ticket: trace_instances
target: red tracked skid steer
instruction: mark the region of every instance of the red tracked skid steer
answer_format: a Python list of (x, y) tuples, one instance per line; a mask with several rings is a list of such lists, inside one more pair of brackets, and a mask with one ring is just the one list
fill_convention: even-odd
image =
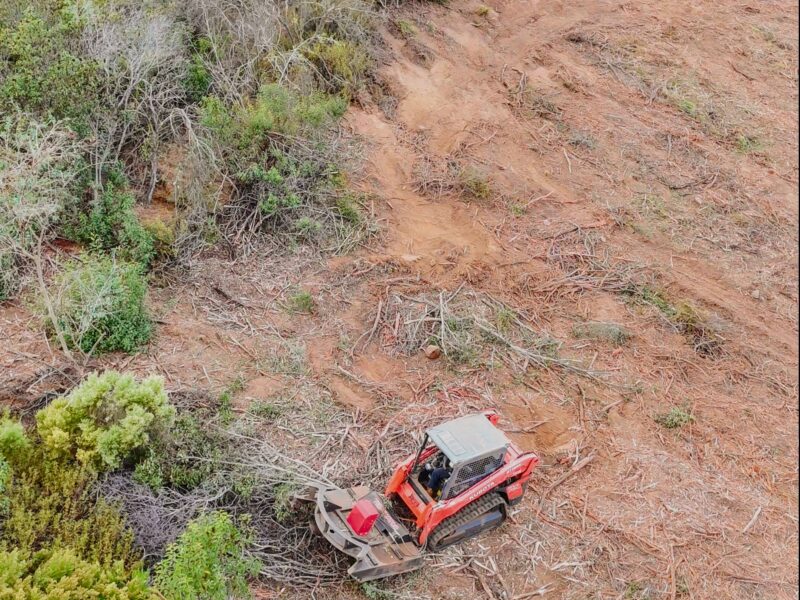
[(365, 486), (346, 489), (330, 488), (318, 490), (316, 494), (315, 526), (332, 545), (356, 559), (348, 571), (357, 581), (368, 581), (414, 570), (422, 565), (424, 548), (435, 551), (497, 527), (507, 518), (508, 508), (522, 499), (529, 478), (538, 461), (536, 454), (521, 451), (497, 426), (499, 415), (491, 410), (452, 420), (427, 430), (420, 448), (397, 467), (384, 492), (386, 500)]

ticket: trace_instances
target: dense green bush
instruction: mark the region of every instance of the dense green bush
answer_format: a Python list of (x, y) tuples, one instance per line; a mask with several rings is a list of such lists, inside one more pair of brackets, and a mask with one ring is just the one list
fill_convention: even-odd
[(81, 55), (79, 37), (81, 26), (77, 11), (71, 2), (58, 2), (54, 0), (38, 0), (29, 4), (18, 20), (0, 19), (0, 112), (19, 110), (70, 119), (79, 130), (85, 128), (85, 121), (99, 103), (99, 70), (95, 62)]
[(249, 233), (268, 231), (290, 239), (320, 245), (329, 240), (337, 247), (358, 241), (366, 228), (354, 203), (340, 200), (345, 194), (341, 169), (336, 165), (346, 157), (346, 149), (330, 130), (345, 110), (348, 102), (341, 96), (324, 94), (318, 92), (301, 95), (275, 84), (262, 86), (256, 98), (240, 107), (229, 108), (218, 98), (207, 98), (201, 107), (202, 121), (220, 145), (219, 154), (225, 157), (225, 166), (236, 186), (234, 198), (224, 207), (222, 225), (241, 237), (243, 225)]
[(246, 557), (245, 550), (248, 539), (225, 512), (216, 512), (204, 515), (189, 524), (176, 543), (168, 548), (165, 557), (157, 567), (154, 580), (156, 588), (169, 600), (226, 600), (231, 597), (249, 597), (247, 579), (258, 573), (259, 561)]
[[(152, 330), (152, 324), (145, 303), (147, 284), (140, 264), (120, 261), (111, 258), (93, 255), (86, 255), (67, 264), (65, 270), (56, 277), (50, 292), (53, 299), (53, 316), (68, 345), (87, 354), (98, 354), (115, 351), (133, 352), (149, 340)], [(44, 307), (39, 307), (49, 332), (55, 332), (55, 327)]]
[(49, 455), (61, 459), (73, 459), (99, 469), (114, 469), (146, 447), (152, 438), (169, 429), (175, 413), (163, 388), (163, 381), (157, 377), (150, 377), (138, 383), (131, 375), (108, 371), (100, 375), (91, 375), (68, 395), (57, 399), (36, 414), (37, 430), (44, 448)]
[(213, 417), (202, 412), (198, 414), (184, 413), (178, 415), (168, 435), (161, 436), (150, 444), (146, 455), (135, 467), (134, 476), (135, 480), (156, 490), (164, 486), (186, 491), (195, 488), (214, 472), (216, 461), (220, 458), (223, 443), (218, 434), (202, 425)]
[(66, 397), (57, 399), (36, 414), (37, 430), (27, 435), (21, 424), (7, 417), (0, 418), (0, 598), (23, 599), (82, 600), (86, 598), (133, 600), (155, 598), (148, 586), (148, 574), (142, 570), (141, 552), (135, 548), (133, 534), (116, 506), (109, 504), (97, 495), (98, 472), (118, 465), (141, 449), (158, 429), (157, 421), (169, 424), (173, 414), (160, 380), (153, 378), (138, 383), (130, 376), (109, 372), (99, 376), (91, 376)]
[(0, 458), (10, 463), (19, 463), (25, 460), (30, 449), (31, 444), (27, 436), (21, 423), (7, 417), (0, 417)]
[(201, 122), (213, 132), (219, 141), (225, 145), (228, 157), (239, 172), (245, 172), (249, 167), (254, 167), (253, 162), (263, 158), (263, 152), (269, 149), (269, 142), (276, 137), (307, 134), (312, 130), (331, 123), (343, 114), (348, 104), (342, 97), (316, 93), (305, 95), (298, 94), (278, 84), (266, 84), (261, 87), (256, 97), (243, 105), (230, 108), (219, 98), (212, 96), (206, 97), (201, 107)]
[(201, 38), (196, 44), (196, 49), (191, 58), (183, 84), (189, 100), (195, 102), (202, 100), (208, 93), (211, 87), (213, 81), (212, 76), (205, 64), (204, 58), (210, 54), (211, 50), (209, 41), (205, 38)]
[(134, 211), (135, 199), (129, 188), (125, 179), (118, 170), (108, 172), (102, 189), (84, 206), (73, 206), (69, 208), (76, 212), (71, 215), (65, 215), (63, 230), (67, 236), (94, 251), (113, 252), (118, 259), (141, 264), (144, 268), (149, 266), (155, 255), (155, 242), (152, 235), (140, 222)]
[(12, 469), (5, 485), (4, 495), (8, 508), (4, 516), (0, 530), (0, 549), (19, 549), (28, 557), (39, 551), (58, 547), (71, 548), (81, 559), (96, 562), (102, 566), (110, 566), (119, 561), (127, 568), (134, 569), (139, 565), (139, 557), (133, 545), (133, 538), (119, 512), (113, 507), (96, 499), (93, 488), (97, 476), (93, 469), (75, 467), (51, 461), (41, 452), (35, 452), (27, 464)]
[(83, 561), (68, 549), (43, 550), (30, 557), (16, 549), (11, 551), (0, 551), (0, 598), (19, 600), (85, 600), (89, 598), (108, 600), (148, 600), (155, 597), (148, 587), (147, 574), (139, 569), (130, 574), (120, 563), (104, 567), (95, 562)]

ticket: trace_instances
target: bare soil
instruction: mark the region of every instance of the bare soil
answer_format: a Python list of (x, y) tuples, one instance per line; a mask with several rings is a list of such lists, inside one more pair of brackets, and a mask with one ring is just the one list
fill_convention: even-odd
[[(319, 430), (336, 440), (326, 458), (338, 461), (372, 460), (378, 447), (397, 460), (420, 427), (483, 407), (497, 406), (514, 440), (543, 457), (525, 500), (504, 528), (430, 559), (429, 569), (364, 590), (350, 584), (314, 591), (315, 597), (515, 598), (796, 598), (798, 579), (798, 288), (797, 3), (755, 2), (493, 0), (485, 3), (454, 0), (448, 7), (413, 3), (395, 11), (382, 35), (391, 55), (380, 68), (386, 94), (349, 111), (345, 127), (365, 146), (366, 164), (355, 185), (370, 195), (383, 233), (378, 241), (347, 256), (324, 258), (302, 249), (291, 255), (269, 248), (233, 262), (221, 256), (202, 256), (188, 273), (153, 290), (151, 302), (161, 326), (146, 352), (132, 357), (106, 357), (87, 366), (162, 373), (173, 391), (201, 388), (219, 392), (238, 377), (245, 382), (233, 405), (242, 414), (256, 401), (299, 406), (283, 423), (301, 447), (314, 403), (324, 398), (351, 423), (344, 431)], [(431, 360), (398, 344), (406, 320), (386, 318), (393, 297), (455, 292), (459, 287), (497, 299), (560, 344), (558, 354), (585, 367), (586, 373), (522, 366), (484, 354), (476, 361)], [(21, 402), (38, 402), (49, 379), (61, 387), (68, 376), (23, 304), (0, 307), (2, 392)], [(594, 321), (621, 324), (631, 335), (624, 343), (575, 336), (574, 325)], [(314, 295), (312, 314), (291, 313), (285, 303), (298, 288)], [(693, 422), (668, 430), (655, 420), (675, 407), (692, 414)], [(266, 585), (255, 590), (259, 598), (293, 597), (296, 592)], [(475, 194), (460, 180), (469, 171), (488, 191)], [(389, 473), (380, 460), (368, 478), (380, 483)], [(690, 305), (692, 318), (681, 322), (670, 310)], [(386, 437), (398, 428), (410, 436), (404, 441)]]

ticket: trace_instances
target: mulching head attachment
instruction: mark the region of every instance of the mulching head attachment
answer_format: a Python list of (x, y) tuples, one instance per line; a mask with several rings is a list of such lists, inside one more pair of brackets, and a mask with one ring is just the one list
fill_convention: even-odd
[[(358, 581), (364, 582), (411, 571), (421, 567), (423, 559), (407, 528), (397, 521), (386, 509), (380, 496), (364, 485), (347, 489), (330, 488), (318, 490), (316, 500), (315, 521), (320, 533), (337, 549), (355, 558), (354, 563), (347, 572)], [(377, 518), (371, 528), (362, 535), (357, 534), (347, 521), (356, 504), (361, 500), (365, 500), (372, 504), (377, 512)]]

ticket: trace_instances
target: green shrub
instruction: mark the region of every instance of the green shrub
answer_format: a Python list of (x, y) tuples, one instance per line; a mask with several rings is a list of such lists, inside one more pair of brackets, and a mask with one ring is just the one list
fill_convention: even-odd
[(248, 412), (254, 416), (269, 421), (276, 421), (284, 412), (284, 407), (273, 402), (265, 401), (257, 401), (252, 403), (248, 409)]
[(307, 48), (304, 55), (315, 65), (322, 78), (320, 83), (333, 92), (345, 91), (351, 93), (360, 86), (371, 66), (371, 59), (363, 47), (354, 42), (341, 40), (330, 37), (324, 37)]
[[(371, 582), (365, 582), (360, 585), (360, 588), (364, 595), (369, 600), (390, 600), (395, 596), (394, 592), (388, 591), (383, 589), (376, 584)], [(444, 4), (444, 1), (438, 3)]]
[(138, 383), (131, 375), (108, 371), (100, 375), (92, 374), (68, 395), (57, 399), (36, 414), (37, 430), (47, 454), (59, 458), (77, 459), (81, 463), (103, 470), (117, 468), (137, 451), (144, 449), (153, 436), (168, 429), (176, 413), (163, 388), (163, 380), (152, 376)]
[(202, 411), (197, 414), (182, 413), (177, 416), (167, 435), (160, 436), (152, 442), (144, 459), (137, 463), (134, 473), (134, 480), (155, 490), (167, 486), (185, 491), (191, 490), (199, 485), (212, 474), (222, 453), (223, 443), (219, 434), (201, 424), (213, 420), (212, 411)]
[(186, 75), (183, 81), (183, 85), (186, 91), (188, 99), (193, 102), (199, 102), (206, 96), (210, 89), (212, 84), (212, 76), (205, 64), (201, 54), (195, 53), (192, 57), (187, 69)]
[[(349, 105), (343, 96), (315, 92), (301, 94), (276, 84), (261, 85), (257, 96), (232, 107), (215, 96), (205, 97), (200, 107), (202, 125), (211, 136), (235, 187), (232, 199), (224, 207), (219, 227), (238, 238), (268, 232), (291, 247), (299, 242), (319, 246), (327, 245), (338, 250), (356, 245), (373, 231), (364, 221), (353, 202), (344, 199), (342, 170), (336, 164), (348, 155), (345, 141), (332, 133), (332, 127)], [(243, 222), (251, 225), (242, 228)]]
[(147, 456), (136, 464), (133, 475), (133, 480), (150, 488), (155, 491), (160, 489), (165, 486), (166, 480), (161, 461), (158, 455), (149, 449)]
[(249, 597), (247, 580), (259, 571), (259, 562), (247, 557), (245, 552), (249, 539), (236, 526), (229, 515), (224, 512), (216, 512), (202, 516), (191, 522), (177, 541), (167, 549), (165, 557), (156, 568), (154, 583), (159, 592), (168, 600), (227, 600), (230, 596)]
[(635, 286), (624, 292), (636, 302), (652, 306), (658, 309), (666, 320), (670, 323), (692, 343), (695, 351), (702, 356), (709, 357), (717, 357), (723, 350), (723, 344), (724, 340), (715, 326), (708, 322), (702, 313), (690, 303), (683, 301), (672, 303), (663, 292), (645, 285)]
[(298, 490), (298, 486), (294, 483), (290, 481), (278, 484), (274, 488), (274, 497), (273, 512), (278, 522), (285, 522), (290, 518), (293, 512), (294, 495)]
[(119, 563), (104, 567), (95, 562), (83, 561), (68, 549), (43, 550), (27, 558), (18, 550), (0, 551), (0, 598), (41, 600), (84, 600), (88, 598), (99, 598), (111, 600), (147, 600), (156, 598), (149, 589), (146, 572), (139, 570), (130, 573)]
[(406, 20), (400, 20), (400, 19), (393, 22), (400, 34), (407, 39), (416, 36), (419, 32), (415, 24), (410, 21)]
[(516, 313), (503, 305), (495, 314), (495, 320), (498, 330), (502, 333), (509, 332), (516, 323), (517, 319)]
[(147, 286), (141, 265), (98, 256), (84, 255), (79, 259), (71, 261), (55, 279), (50, 294), (54, 301), (53, 310), (56, 321), (55, 326), (49, 319), (49, 315), (42, 305), (37, 308), (45, 319), (46, 329), (52, 334), (58, 326), (70, 347), (79, 349), (86, 354), (99, 354), (115, 351), (133, 352), (149, 340), (152, 330), (152, 324), (145, 305)]
[(253, 183), (255, 179), (277, 184), (282, 182), (275, 180), (280, 173), (263, 168), (260, 161), (264, 159), (263, 152), (269, 148), (271, 135), (294, 136), (324, 126), (344, 114), (348, 104), (343, 98), (319, 93), (301, 95), (277, 84), (267, 84), (262, 86), (254, 99), (242, 106), (228, 108), (222, 100), (213, 96), (205, 97), (200, 107), (201, 123), (214, 133), (215, 137), (223, 144), (239, 180), (243, 183)]
[(669, 412), (658, 415), (654, 419), (658, 424), (668, 429), (673, 429), (680, 428), (691, 423), (695, 420), (694, 416), (684, 407), (673, 407)]
[(152, 235), (140, 222), (134, 211), (135, 199), (128, 187), (125, 179), (119, 172), (110, 172), (102, 189), (83, 211), (78, 207), (67, 207), (73, 211), (77, 209), (77, 215), (65, 217), (65, 232), (67, 236), (95, 251), (109, 252), (114, 250), (117, 258), (127, 261), (141, 264), (145, 268), (149, 266), (155, 255), (154, 239)]
[(229, 425), (232, 421), (234, 417), (233, 406), (233, 397), (234, 391), (230, 389), (225, 389), (219, 397), (219, 407), (218, 414), (223, 425)]
[(0, 519), (5, 518), (7, 515), (10, 508), (10, 504), (7, 493), (8, 486), (11, 475), (11, 467), (5, 458), (0, 457)]
[(80, 23), (71, 9), (60, 10), (59, 2), (43, 1), (30, 4), (18, 20), (0, 21), (0, 113), (18, 110), (72, 120), (74, 126), (83, 131), (86, 119), (99, 104), (99, 72), (96, 63), (80, 55)]
[(754, 137), (742, 134), (736, 135), (736, 150), (742, 154), (760, 153), (763, 149), (763, 145), (760, 140)]
[(458, 174), (458, 187), (462, 193), (470, 197), (481, 200), (487, 199), (491, 194), (491, 187), (489, 182), (485, 175), (473, 167), (464, 167)]
[(156, 259), (166, 259), (175, 257), (175, 243), (176, 239), (174, 227), (167, 224), (161, 219), (154, 219), (156, 220), (146, 222), (142, 225), (152, 241), (153, 254)]
[(26, 556), (53, 548), (69, 548), (81, 559), (107, 566), (120, 562), (129, 570), (139, 566), (139, 556), (133, 545), (133, 538), (122, 517), (115, 508), (97, 499), (93, 488), (97, 475), (92, 469), (66, 465), (49, 460), (41, 451), (36, 451), (25, 466), (13, 469), (6, 483), (5, 496), (8, 506), (0, 533), (0, 549), (17, 548)]
[(29, 440), (24, 431), (22, 424), (7, 417), (2, 417), (0, 420), (0, 457), (11, 463), (16, 464), (23, 461), (27, 455), (31, 445)]
[(296, 313), (312, 313), (315, 307), (315, 303), (312, 295), (307, 290), (298, 290), (289, 297), (286, 305), (289, 312)]
[(350, 195), (344, 195), (337, 199), (336, 207), (340, 216), (347, 221), (354, 223), (360, 223), (362, 220), (362, 216), (357, 201)]
[(313, 239), (315, 235), (319, 234), (322, 230), (322, 224), (318, 221), (309, 217), (305, 216), (298, 219), (294, 222), (294, 229), (303, 239)]

